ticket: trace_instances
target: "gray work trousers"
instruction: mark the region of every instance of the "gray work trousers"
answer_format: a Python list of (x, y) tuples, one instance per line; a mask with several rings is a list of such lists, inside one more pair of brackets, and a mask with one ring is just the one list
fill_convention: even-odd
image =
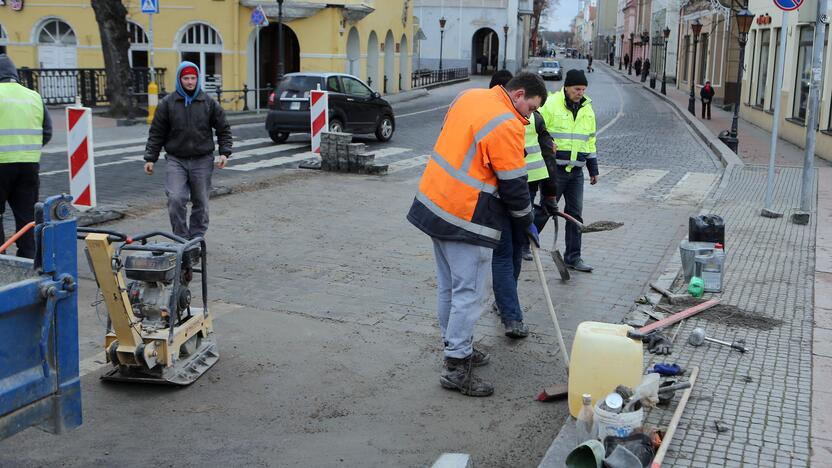
[[(179, 158), (168, 154), (166, 157), (167, 163), (165, 183), (165, 189), (171, 226), (174, 234), (187, 239), (198, 237), (204, 237), (208, 227), (209, 219), (208, 204), (214, 163), (212, 154), (191, 158)], [(187, 204), (190, 200), (192, 205), (189, 223), (187, 223)]]

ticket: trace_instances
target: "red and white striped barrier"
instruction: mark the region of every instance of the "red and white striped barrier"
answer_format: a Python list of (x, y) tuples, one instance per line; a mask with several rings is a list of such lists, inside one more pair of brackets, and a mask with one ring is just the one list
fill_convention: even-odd
[(320, 153), (321, 141), (321, 133), (328, 129), (328, 92), (319, 90), (312, 90), (310, 96), (310, 101), (311, 139), (311, 148), (313, 153)]
[(80, 107), (67, 107), (66, 111), (68, 156), (70, 184), (70, 193), (73, 198), (72, 204), (81, 211), (86, 211), (96, 206), (96, 198), (92, 127), (92, 116), (90, 108)]

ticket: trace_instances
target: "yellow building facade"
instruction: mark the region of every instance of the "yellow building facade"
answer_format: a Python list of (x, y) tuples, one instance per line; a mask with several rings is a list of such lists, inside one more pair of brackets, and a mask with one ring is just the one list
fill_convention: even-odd
[[(151, 36), (149, 15), (141, 13), (141, 1), (131, 0), (124, 3), (128, 10), (128, 30), (131, 40), (130, 61), (134, 68), (148, 67), (151, 60), (151, 41), (153, 67), (166, 69), (162, 86), (166, 91), (174, 88), (174, 73), (180, 61), (189, 60), (200, 65), (206, 90), (210, 91), (219, 86), (225, 91), (255, 88), (258, 73), (260, 88), (274, 84), (278, 75), (278, 3), (253, 0), (159, 0), (160, 13), (153, 15), (153, 27)], [(284, 72), (346, 72), (357, 76), (382, 93), (389, 94), (410, 88), (413, 17), (411, 0), (286, 0), (282, 3)], [(98, 25), (89, 0), (23, 0), (21, 9), (13, 9), (11, 0), (0, 6), (0, 50), (5, 49), (18, 67), (49, 69), (104, 68)], [(251, 25), (251, 14), (259, 6), (264, 10), (270, 25), (259, 29)], [(242, 107), (241, 94), (223, 93), (223, 105), (233, 108)], [(249, 106), (255, 105), (250, 94)]]

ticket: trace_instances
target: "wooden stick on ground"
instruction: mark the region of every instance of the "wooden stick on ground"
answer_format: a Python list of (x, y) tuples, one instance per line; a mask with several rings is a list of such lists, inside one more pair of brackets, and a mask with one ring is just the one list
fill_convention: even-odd
[(640, 334), (646, 334), (653, 330), (666, 327), (715, 306), (721, 302), (717, 299), (710, 300), (679, 312), (666, 318), (637, 329), (636, 332)]
[(692, 386), (686, 389), (672, 418), (665, 435), (651, 465), (652, 468), (660, 468), (661, 466), (674, 434), (691, 393), (697, 377), (699, 368), (697, 367), (693, 367), (689, 381)]

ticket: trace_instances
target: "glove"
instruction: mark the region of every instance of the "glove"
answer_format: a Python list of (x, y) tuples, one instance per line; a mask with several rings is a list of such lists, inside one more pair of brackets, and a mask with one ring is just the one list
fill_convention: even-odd
[(539, 232), (534, 223), (531, 223), (526, 229), (526, 233), (531, 241), (535, 244), (536, 248), (540, 248)]
[(555, 217), (559, 213), (559, 209), (557, 203), (557, 197), (544, 197), (541, 203), (544, 211), (547, 215), (551, 217)]
[(645, 336), (643, 340), (646, 344), (650, 353), (658, 355), (668, 355), (672, 353), (672, 344), (668, 338), (663, 334), (656, 331)]
[(647, 372), (652, 373), (657, 373), (663, 376), (675, 376), (684, 374), (685, 370), (677, 364), (657, 363)]

